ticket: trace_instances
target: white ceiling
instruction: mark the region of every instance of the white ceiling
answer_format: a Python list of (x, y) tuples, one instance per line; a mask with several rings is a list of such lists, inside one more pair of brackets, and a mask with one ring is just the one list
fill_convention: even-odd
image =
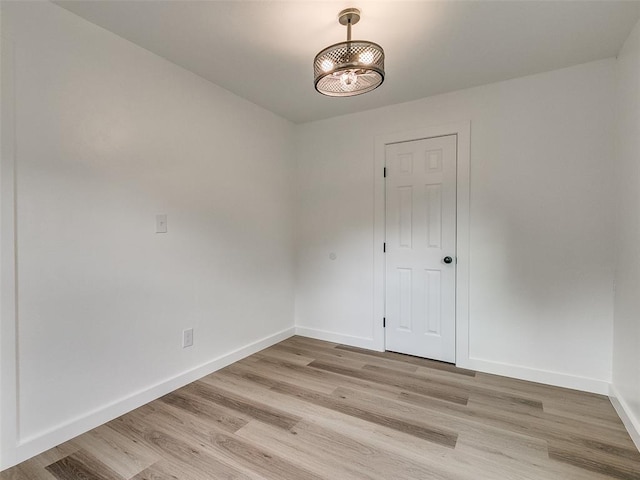
[[(409, 2), (387, 1), (259, 1), (57, 0), (57, 4), (247, 99), (296, 123), (305, 122), (412, 100), (432, 95), (615, 56), (640, 16), (640, 1), (420, 1)], [(375, 41), (385, 48), (387, 78), (380, 88), (365, 95), (347, 98), (329, 98), (314, 92), (312, 62), (319, 49), (346, 39), (346, 29), (337, 22), (337, 13), (345, 7), (359, 7), (363, 18), (353, 29), (353, 38)]]

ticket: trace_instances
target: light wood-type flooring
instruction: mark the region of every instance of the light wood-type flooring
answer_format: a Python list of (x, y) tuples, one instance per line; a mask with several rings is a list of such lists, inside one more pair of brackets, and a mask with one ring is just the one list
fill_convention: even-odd
[(363, 479), (512, 480), (575, 480), (640, 479), (640, 456), (606, 397), (463, 370), (450, 365), (393, 353), (379, 353), (295, 336), (191, 384), (2, 473), (1, 479), (194, 480), (214, 479), (333, 480)]

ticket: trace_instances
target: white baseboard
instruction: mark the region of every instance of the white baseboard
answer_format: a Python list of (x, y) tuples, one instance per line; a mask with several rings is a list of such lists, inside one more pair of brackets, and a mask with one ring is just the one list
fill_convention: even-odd
[(640, 419), (636, 417), (626, 401), (624, 399), (614, 385), (610, 385), (610, 390), (609, 397), (614, 408), (618, 414), (622, 421), (636, 447), (637, 447), (640, 452)]
[(19, 441), (16, 447), (16, 457), (10, 465), (2, 465), (3, 469), (8, 468), (101, 425), (130, 411), (207, 375), (294, 335), (296, 329), (292, 327), (251, 343), (245, 346), (220, 356), (208, 362), (154, 385), (138, 391), (126, 397), (87, 413), (39, 434)]
[(376, 346), (373, 338), (369, 338), (346, 335), (338, 333), (298, 326), (295, 329), (296, 335), (337, 343), (371, 350), (382, 351)]
[(605, 395), (609, 395), (609, 384), (607, 381), (590, 378), (571, 375), (562, 373), (503, 363), (474, 358), (470, 358), (464, 362), (464, 368), (475, 370), (480, 372), (492, 374), (539, 383)]

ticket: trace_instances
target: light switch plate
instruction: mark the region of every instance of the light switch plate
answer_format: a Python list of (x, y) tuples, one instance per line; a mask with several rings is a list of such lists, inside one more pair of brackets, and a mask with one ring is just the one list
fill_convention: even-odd
[(193, 328), (190, 328), (183, 331), (183, 348), (189, 347), (193, 345)]
[(166, 233), (168, 232), (167, 223), (167, 215), (165, 214), (160, 214), (156, 215), (156, 233)]

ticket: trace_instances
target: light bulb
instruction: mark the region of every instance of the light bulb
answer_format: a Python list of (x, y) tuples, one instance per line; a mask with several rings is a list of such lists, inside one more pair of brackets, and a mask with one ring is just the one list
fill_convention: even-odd
[(327, 72), (333, 69), (334, 68), (334, 64), (331, 60), (327, 59), (324, 59), (321, 64), (321, 67), (324, 72)]
[(356, 88), (357, 80), (358, 78), (355, 72), (351, 70), (348, 70), (340, 75), (340, 82), (344, 90), (350, 91)]
[(359, 59), (360, 63), (367, 64), (372, 64), (374, 60), (374, 56), (373, 52), (369, 51), (364, 51), (359, 55)]

